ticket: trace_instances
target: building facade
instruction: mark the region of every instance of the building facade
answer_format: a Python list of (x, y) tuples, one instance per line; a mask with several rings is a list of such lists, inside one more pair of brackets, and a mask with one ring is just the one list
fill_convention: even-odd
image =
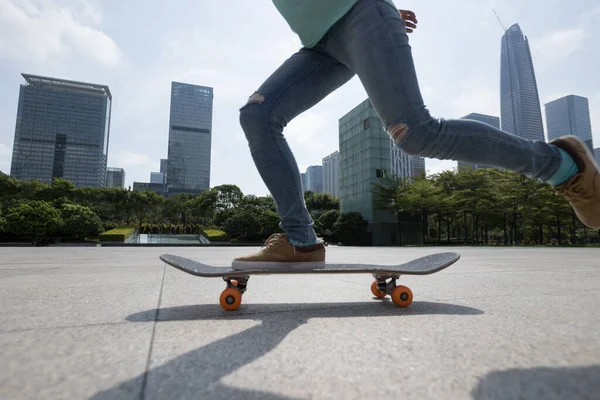
[(425, 158), (423, 157), (411, 156), (412, 162), (412, 177), (414, 178), (418, 178), (422, 177), (426, 175), (426, 171)]
[(200, 86), (176, 82), (172, 82), (171, 93), (171, 101), (169, 131), (167, 182), (169, 192), (191, 193), (210, 189), (211, 150), (212, 138), (213, 88)]
[(163, 184), (165, 183), (165, 174), (158, 172), (151, 172), (150, 181), (150, 183), (154, 183)]
[(598, 163), (599, 166), (600, 164), (600, 146), (598, 149), (597, 147), (594, 151), (595, 158), (597, 163)]
[(48, 184), (55, 178), (62, 178), (71, 182), (77, 187), (105, 187), (106, 180), (112, 97), (108, 86), (26, 74), (22, 74), (26, 82), (20, 88), (11, 169), (11, 176), (21, 180), (34, 179)]
[[(500, 118), (494, 116), (483, 114), (476, 113), (472, 113), (460, 118), (463, 119), (473, 120), (487, 124), (495, 128), (500, 129)], [(475, 170), (481, 168), (495, 168), (490, 166), (479, 164), (474, 164), (462, 161), (458, 161), (457, 166), (459, 170), (468, 168)]]
[(335, 152), (322, 159), (323, 175), (323, 191), (330, 194), (335, 197), (339, 197), (339, 151), (335, 151)]
[(538, 89), (528, 39), (523, 34), (518, 24), (513, 24), (503, 35), (501, 43), (501, 85), (500, 89), (501, 99), (501, 130), (529, 140), (545, 141)]
[(305, 191), (311, 191), (317, 193), (323, 193), (323, 166), (308, 166), (306, 173), (306, 184)]
[(118, 168), (108, 167), (107, 169), (106, 188), (125, 188), (125, 172), (123, 168)]
[(138, 182), (133, 182), (133, 191), (151, 191), (161, 196), (167, 196), (167, 192), (165, 184), (160, 183)]
[[(385, 176), (391, 172), (391, 141), (382, 122), (368, 98), (339, 120), (339, 175), (340, 209), (341, 213), (358, 212), (369, 222), (372, 245), (398, 245), (402, 237), (402, 244), (421, 242), (421, 223), (413, 217), (406, 215), (401, 216), (399, 223), (395, 214), (374, 207), (372, 185), (377, 179)], [(401, 228), (402, 236), (398, 235)]]
[(546, 120), (548, 137), (548, 141), (567, 135), (572, 135), (577, 137), (584, 141), (592, 152), (594, 151), (589, 104), (588, 99), (581, 96), (569, 95), (550, 102), (545, 105)]

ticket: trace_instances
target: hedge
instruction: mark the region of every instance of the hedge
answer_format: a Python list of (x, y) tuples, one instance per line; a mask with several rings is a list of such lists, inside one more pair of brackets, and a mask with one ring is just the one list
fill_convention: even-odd
[(100, 242), (124, 242), (128, 238), (135, 232), (135, 228), (131, 228), (127, 227), (128, 228), (118, 228), (110, 230), (100, 234), (99, 237)]
[(202, 231), (204, 235), (209, 241), (220, 242), (229, 242), (230, 238), (228, 234), (220, 230), (214, 228), (210, 228), (202, 227)]

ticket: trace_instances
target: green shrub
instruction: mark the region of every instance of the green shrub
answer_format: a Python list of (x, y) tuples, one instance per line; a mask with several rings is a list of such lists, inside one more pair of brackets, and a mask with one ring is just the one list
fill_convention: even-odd
[(227, 242), (231, 240), (230, 236), (226, 233), (225, 232), (218, 229), (202, 227), (202, 232), (205, 237), (210, 241), (213, 242)]
[(134, 228), (127, 227), (123, 228), (117, 228), (103, 233), (99, 235), (99, 240), (102, 242), (124, 242), (128, 238), (135, 232)]

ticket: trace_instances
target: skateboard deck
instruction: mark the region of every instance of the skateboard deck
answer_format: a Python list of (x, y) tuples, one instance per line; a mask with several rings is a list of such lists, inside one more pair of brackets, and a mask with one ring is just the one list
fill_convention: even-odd
[(340, 264), (328, 263), (321, 267), (313, 269), (258, 269), (241, 271), (228, 267), (218, 267), (209, 265), (179, 256), (167, 254), (160, 255), (160, 259), (169, 265), (194, 276), (210, 278), (221, 278), (227, 283), (227, 287), (221, 296), (221, 304), (224, 309), (231, 311), (236, 310), (241, 303), (241, 296), (246, 290), (248, 281), (251, 275), (304, 274), (356, 274), (367, 273), (373, 275), (375, 279), (371, 286), (372, 294), (379, 298), (383, 298), (389, 295), (397, 306), (406, 307), (412, 302), (412, 293), (408, 287), (396, 285), (396, 280), (402, 275), (429, 275), (445, 269), (459, 260), (460, 254), (451, 252), (433, 254), (412, 260), (402, 264), (393, 265), (347, 263)]

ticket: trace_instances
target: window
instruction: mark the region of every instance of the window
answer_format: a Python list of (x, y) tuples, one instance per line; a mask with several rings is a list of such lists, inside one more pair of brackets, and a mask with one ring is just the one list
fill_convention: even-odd
[(376, 172), (376, 177), (379, 178), (384, 178), (386, 174), (386, 170), (384, 169), (377, 169)]
[(363, 129), (365, 130), (369, 128), (369, 119), (365, 119), (363, 122)]

